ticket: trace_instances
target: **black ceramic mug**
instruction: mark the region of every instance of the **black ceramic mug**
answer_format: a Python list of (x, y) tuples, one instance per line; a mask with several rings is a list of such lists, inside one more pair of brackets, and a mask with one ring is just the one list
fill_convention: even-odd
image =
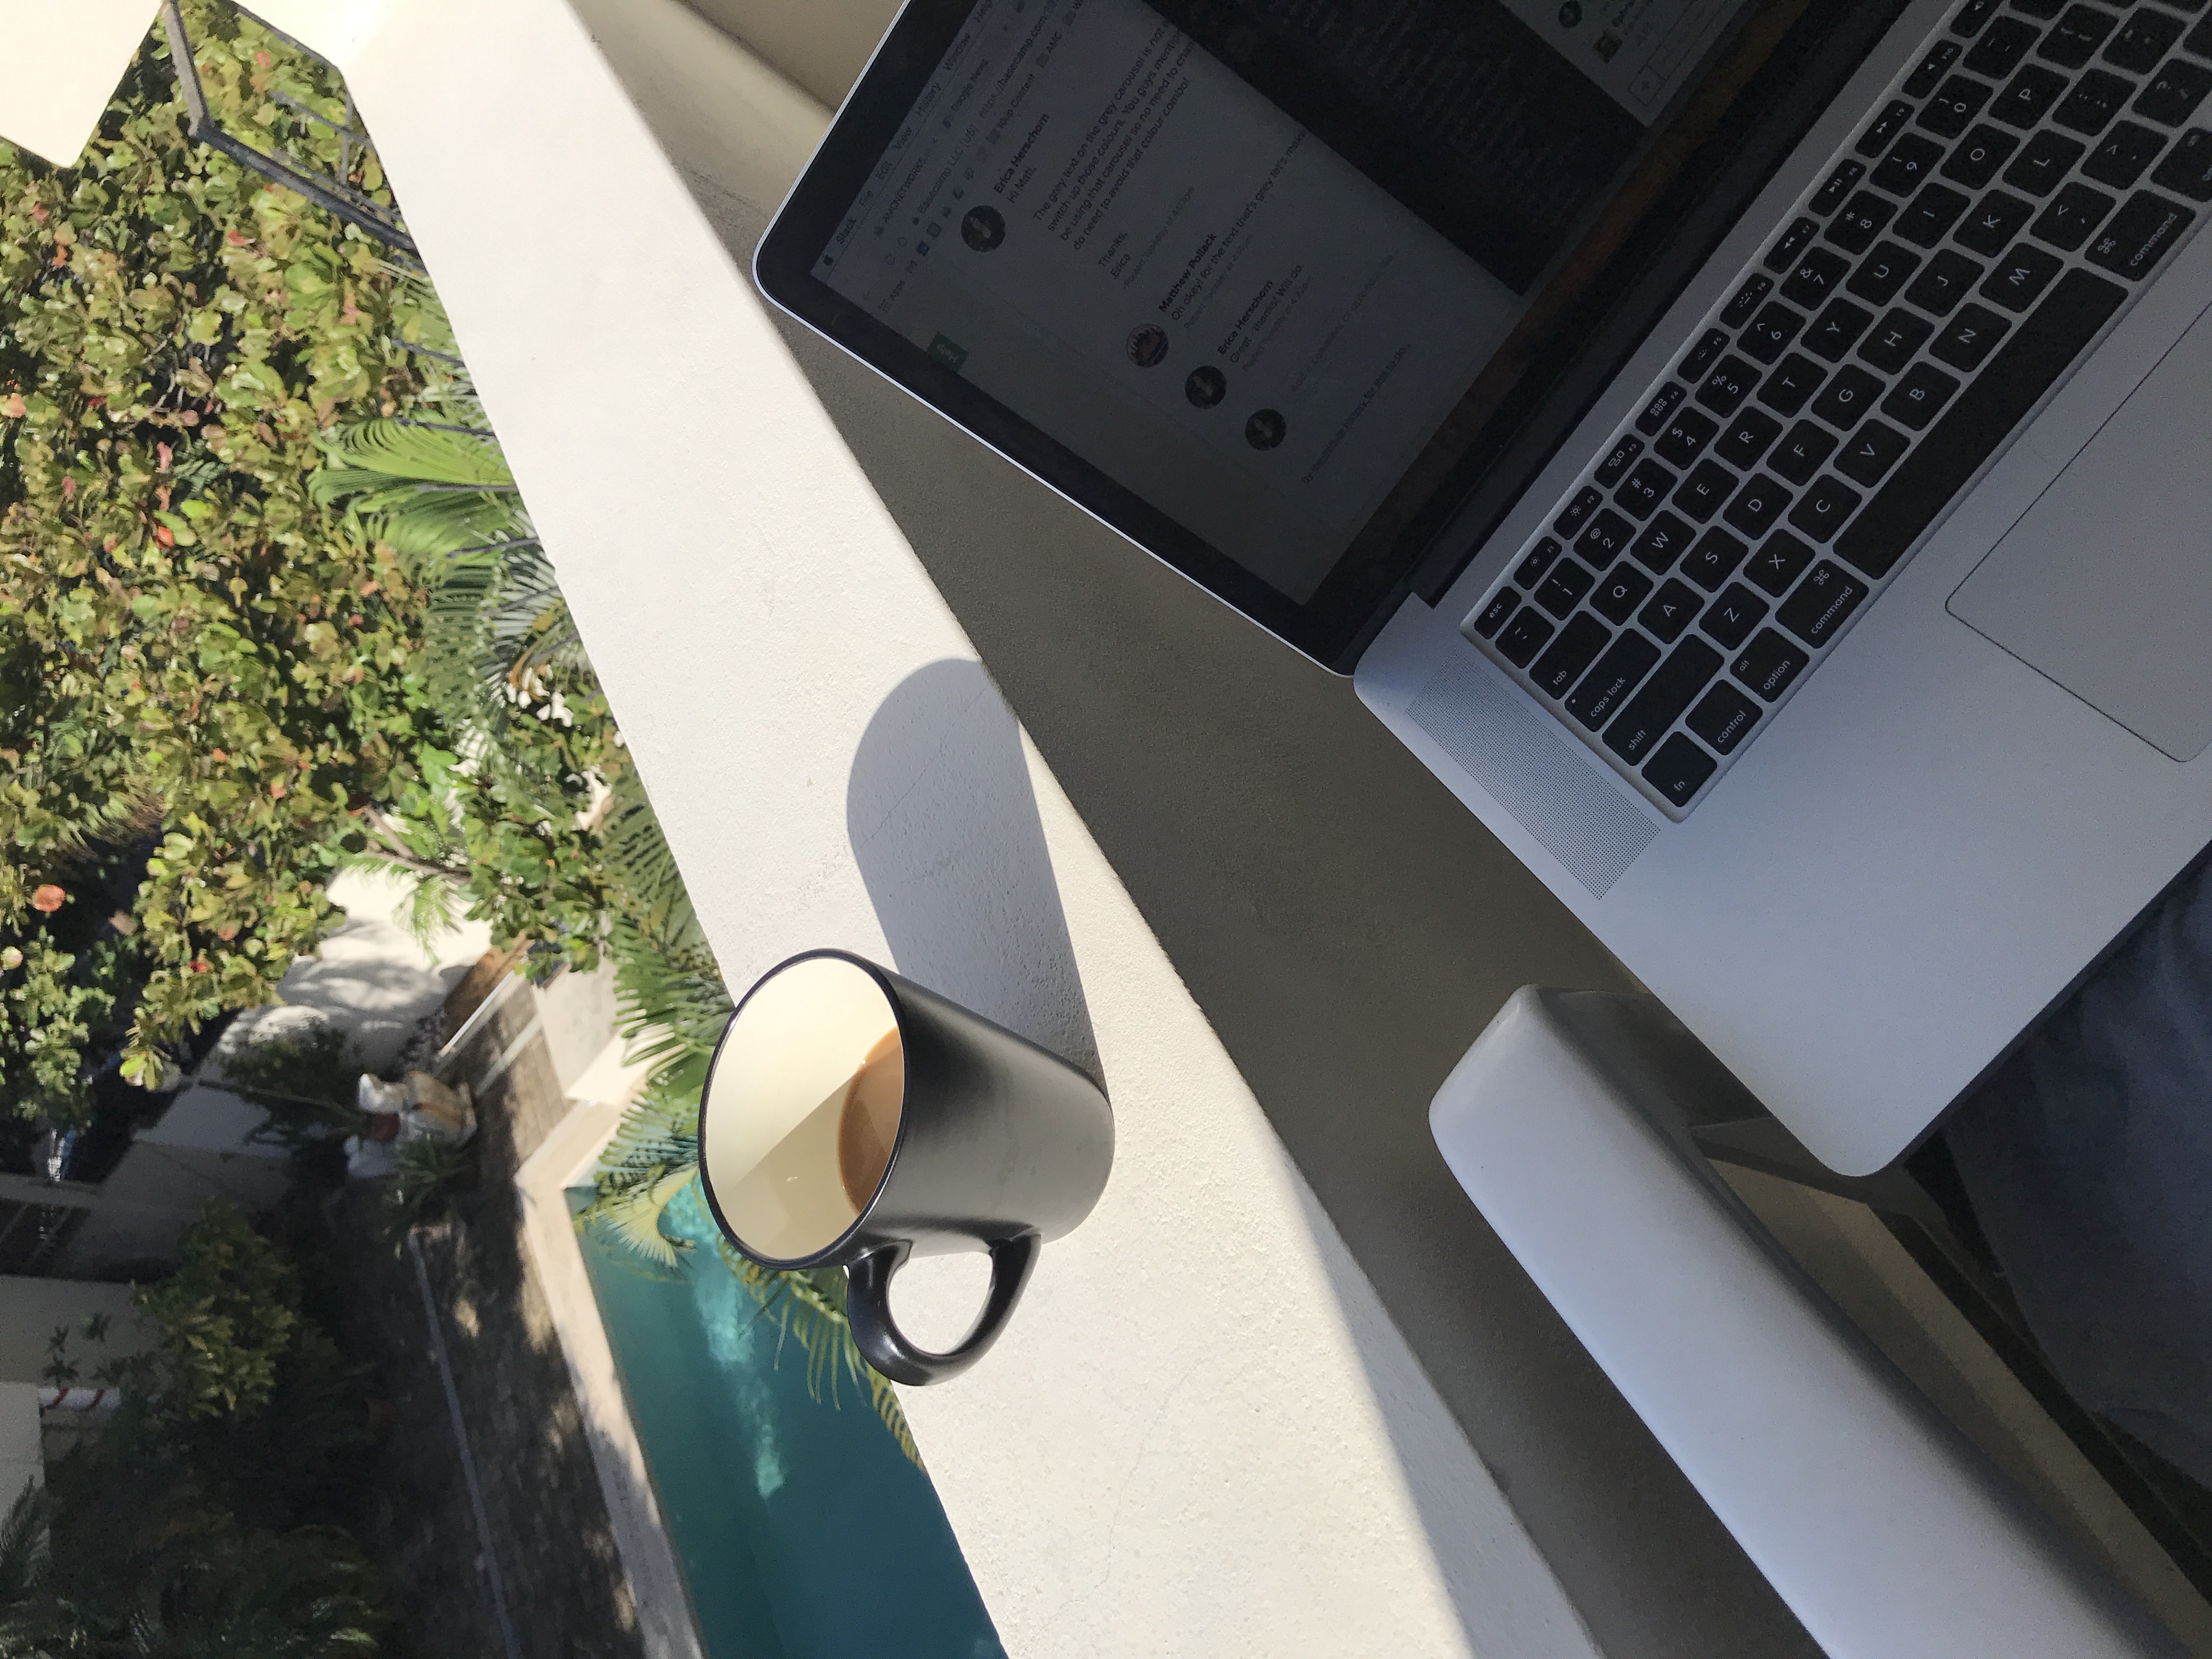
[[(702, 1096), (699, 1127), (701, 1185), (717, 1224), (740, 1253), (769, 1268), (845, 1267), (851, 1331), (864, 1358), (884, 1376), (910, 1385), (942, 1381), (971, 1366), (999, 1336), (1028, 1281), (1042, 1243), (1071, 1231), (1097, 1204), (1111, 1164), (1114, 1126), (1105, 1095), (1088, 1076), (1060, 1058), (912, 982), (848, 952), (823, 949), (790, 958), (763, 977), (738, 1005), (718, 1043)], [(993, 1271), (984, 1310), (963, 1340), (944, 1353), (918, 1348), (898, 1330), (887, 1303), (892, 1276), (910, 1255), (988, 1249)]]

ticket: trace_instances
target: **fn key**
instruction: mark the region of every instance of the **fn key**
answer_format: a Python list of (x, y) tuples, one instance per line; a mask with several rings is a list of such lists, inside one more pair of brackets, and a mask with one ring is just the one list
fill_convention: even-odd
[(1688, 738), (1679, 733), (1667, 739), (1642, 775), (1663, 798), (1677, 807), (1686, 806), (1717, 769), (1717, 762)]

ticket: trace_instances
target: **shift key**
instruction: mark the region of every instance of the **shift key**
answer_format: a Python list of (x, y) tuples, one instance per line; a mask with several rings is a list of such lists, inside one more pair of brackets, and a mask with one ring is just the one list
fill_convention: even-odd
[(1631, 763), (1640, 762), (1650, 753), (1723, 664), (1721, 654), (1704, 641), (1692, 637), (1677, 647), (1638, 695), (1633, 697), (1605, 733), (1604, 741), (1612, 750)]

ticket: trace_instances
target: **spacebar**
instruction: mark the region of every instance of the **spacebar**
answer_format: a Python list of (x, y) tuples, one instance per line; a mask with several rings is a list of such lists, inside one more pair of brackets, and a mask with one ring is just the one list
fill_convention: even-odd
[(2069, 272), (1948, 411), (1834, 543), (1836, 553), (1868, 576), (1879, 579), (1888, 573), (2129, 297), (2125, 288), (2078, 269)]

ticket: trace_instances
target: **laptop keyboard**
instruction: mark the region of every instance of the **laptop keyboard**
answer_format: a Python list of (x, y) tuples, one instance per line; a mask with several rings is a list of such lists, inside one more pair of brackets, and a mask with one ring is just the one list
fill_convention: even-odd
[(1698, 331), (1684, 353), (1462, 626), (1468, 636), (1558, 712), (1568, 728), (1675, 819), (1693, 809), (1891, 580), (1921, 537), (2192, 228), (2212, 195), (2212, 17), (2206, 0), (2104, 5), (2050, 0), (1964, 0)]

